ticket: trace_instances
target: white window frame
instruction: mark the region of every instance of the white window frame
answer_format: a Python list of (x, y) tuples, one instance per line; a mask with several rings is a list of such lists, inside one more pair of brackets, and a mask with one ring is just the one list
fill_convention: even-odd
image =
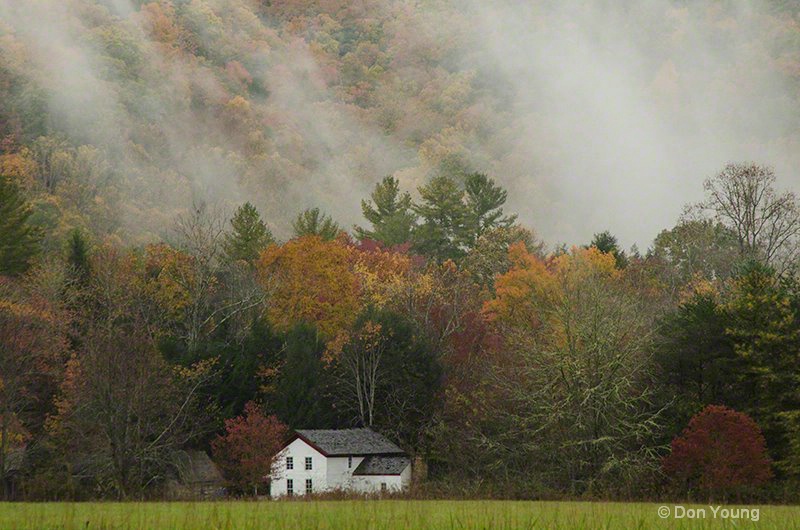
[(287, 496), (293, 496), (294, 494), (293, 479), (287, 479)]
[(293, 464), (294, 464), (292, 456), (287, 456), (286, 459), (286, 469), (289, 470), (293, 470), (294, 468)]
[(307, 456), (306, 458), (305, 456), (305, 461), (304, 468), (306, 471), (313, 470), (313, 457), (309, 456)]

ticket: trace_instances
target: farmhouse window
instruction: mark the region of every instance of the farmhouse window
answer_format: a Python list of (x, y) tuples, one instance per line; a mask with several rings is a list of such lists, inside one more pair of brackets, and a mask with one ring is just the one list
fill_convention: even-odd
[(312, 457), (305, 457), (305, 470), (312, 470)]
[(313, 488), (312, 479), (306, 479), (306, 494), (311, 494), (313, 490)]
[(294, 492), (293, 487), (293, 480), (291, 479), (287, 479), (287, 496), (292, 496)]
[(293, 457), (287, 457), (286, 460), (286, 469), (289, 470), (293, 470)]
[(348, 456), (348, 468), (352, 468), (352, 463), (353, 459), (352, 456)]
[(381, 492), (386, 492), (387, 490), (387, 483), (383, 482), (381, 484)]

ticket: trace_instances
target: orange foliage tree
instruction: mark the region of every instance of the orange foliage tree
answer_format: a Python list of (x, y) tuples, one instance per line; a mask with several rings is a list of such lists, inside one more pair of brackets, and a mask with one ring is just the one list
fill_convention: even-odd
[(526, 246), (520, 242), (511, 246), (508, 253), (511, 266), (508, 272), (498, 277), (495, 282), (496, 296), (484, 304), (484, 311), (492, 321), (501, 321), (507, 325), (530, 326), (537, 326), (541, 316), (537, 310), (535, 302), (552, 299), (555, 294), (555, 281), (545, 262), (536, 256), (527, 252)]
[(594, 279), (604, 282), (619, 283), (621, 272), (616, 268), (613, 256), (602, 252), (593, 247), (587, 249), (575, 248), (570, 252), (544, 260), (528, 252), (523, 243), (516, 243), (509, 248), (509, 258), (511, 266), (508, 272), (497, 277), (495, 285), (496, 291), (495, 297), (484, 304), (484, 312), (490, 320), (506, 327), (530, 328), (538, 329), (544, 324), (543, 319), (557, 317), (558, 313), (549, 310), (579, 293), (578, 287)]

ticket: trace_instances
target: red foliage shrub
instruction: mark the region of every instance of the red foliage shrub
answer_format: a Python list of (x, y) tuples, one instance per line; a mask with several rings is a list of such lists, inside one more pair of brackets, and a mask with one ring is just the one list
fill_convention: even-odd
[(218, 437), (211, 443), (215, 460), (230, 484), (241, 491), (252, 491), (257, 494), (259, 486), (266, 483), (275, 456), (280, 451), (288, 433), (288, 427), (277, 419), (275, 415), (265, 416), (259, 406), (249, 401), (245, 406), (243, 415), (225, 421), (226, 434)]
[(671, 442), (671, 453), (662, 462), (665, 473), (678, 483), (690, 488), (696, 488), (708, 494), (723, 493), (744, 486), (758, 486), (772, 479), (771, 462), (767, 453), (765, 440), (758, 425), (747, 415), (723, 406), (709, 405), (691, 419), (686, 429)]

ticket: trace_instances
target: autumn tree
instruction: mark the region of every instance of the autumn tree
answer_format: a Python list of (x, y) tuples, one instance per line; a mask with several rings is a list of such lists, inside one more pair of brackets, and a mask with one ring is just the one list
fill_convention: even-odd
[(0, 486), (3, 490), (3, 499), (7, 498), (8, 456), (12, 450), (23, 448), (31, 436), (40, 434), (54, 395), (63, 374), (63, 367), (68, 355), (68, 345), (67, 334), (69, 322), (66, 314), (59, 306), (57, 301), (44, 298), (38, 294), (29, 292), (22, 286), (9, 279), (0, 277)]
[(653, 245), (647, 254), (647, 260), (652, 265), (656, 276), (672, 296), (676, 297), (693, 279), (700, 278), (710, 281), (726, 279), (732, 275), (737, 264), (741, 259), (735, 233), (722, 223), (709, 219), (684, 219), (671, 229), (661, 231), (654, 240)]
[(359, 311), (358, 284), (352, 269), (352, 249), (336, 241), (326, 241), (318, 236), (307, 236), (291, 240), (281, 246), (272, 245), (263, 252), (257, 265), (261, 283), (272, 292), (267, 312), (268, 317), (278, 332), (286, 332), (297, 323), (304, 322), (315, 325), (324, 337), (330, 338), (353, 323)]
[(132, 329), (91, 329), (83, 339), (83, 351), (70, 362), (59, 405), (59, 414), (53, 418), (51, 431), (62, 447), (64, 456), (72, 466), (79, 465), (103, 494), (121, 498), (138, 497), (149, 487), (164, 481), (171, 466), (173, 453), (200, 435), (204, 429), (202, 412), (195, 406), (198, 387), (207, 379), (208, 365), (184, 370), (171, 368), (155, 349), (143, 329)]
[(510, 246), (508, 251), (509, 271), (497, 278), (495, 284), (496, 296), (485, 304), (484, 311), (490, 319), (505, 326), (538, 328), (543, 324), (542, 313), (538, 308), (552, 299), (555, 295), (554, 279), (548, 268), (546, 261), (540, 257), (530, 253), (523, 243), (517, 243)]
[(419, 275), (423, 259), (418, 256), (413, 256), (406, 252), (408, 246), (389, 248), (382, 247), (372, 240), (364, 240), (352, 249), (352, 267), (359, 286), (359, 298), (364, 306), (380, 309), (394, 304), (401, 295), (416, 284), (420, 280)]
[(23, 197), (20, 189), (10, 178), (0, 175), (0, 275), (18, 275), (24, 272), (29, 268), (34, 257), (38, 254), (41, 235), (38, 229), (31, 224), (30, 219), (33, 212)]
[(80, 469), (101, 494), (121, 498), (139, 497), (150, 487), (163, 481), (172, 465), (172, 454), (206, 430), (205, 413), (197, 407), (198, 390), (207, 382), (213, 361), (203, 362), (187, 367), (171, 367), (157, 349), (160, 336), (165, 332), (163, 315), (155, 305), (145, 279), (145, 267), (140, 258), (103, 247), (93, 258), (91, 283), (88, 288), (91, 299), (80, 318), (83, 322), (80, 351), (70, 360), (57, 403), (59, 409), (49, 424), (49, 432), (61, 450), (62, 458), (75, 469)]
[(259, 255), (269, 244), (274, 243), (274, 238), (270, 231), (261, 219), (257, 210), (251, 203), (247, 202), (238, 208), (230, 222), (232, 228), (232, 232), (225, 234), (222, 244), (225, 258), (228, 262), (241, 261), (252, 263), (257, 259)]
[(759, 259), (774, 267), (781, 273), (792, 267), (800, 252), (800, 207), (794, 192), (778, 192), (775, 188), (775, 175), (772, 168), (753, 163), (727, 164), (720, 173), (707, 179), (704, 184), (708, 199), (699, 206), (711, 212), (716, 220), (726, 226), (735, 234), (741, 256), (747, 259)]
[(723, 406), (709, 405), (693, 417), (684, 431), (671, 442), (671, 452), (662, 462), (665, 473), (684, 491), (698, 490), (705, 495), (715, 498), (732, 493), (738, 488), (763, 485), (772, 478), (771, 462), (767, 453), (765, 440), (757, 424), (747, 415)]
[(213, 325), (214, 301), (220, 289), (216, 264), (212, 265), (201, 257), (199, 262), (186, 252), (165, 244), (147, 246), (145, 253), (146, 276), (142, 279), (147, 281), (149, 291), (174, 339), (180, 342), (189, 353), (195, 352), (204, 336), (208, 334), (209, 326)]
[(361, 205), (363, 215), (371, 223), (372, 229), (356, 227), (355, 231), (358, 238), (362, 240), (371, 239), (379, 242), (388, 247), (405, 243), (411, 241), (412, 232), (416, 223), (417, 217), (412, 208), (411, 195), (407, 192), (401, 193), (398, 180), (392, 176), (388, 176), (378, 183), (370, 196), (371, 200), (362, 200)]
[(516, 225), (508, 227), (500, 227), (489, 230), (477, 239), (475, 245), (463, 259), (461, 265), (470, 275), (477, 284), (493, 291), (496, 276), (506, 273), (512, 265), (509, 256), (509, 249), (513, 244), (522, 243), (530, 253), (539, 257), (544, 257), (544, 243), (530, 230)]
[(259, 406), (251, 401), (244, 405), (244, 413), (240, 416), (225, 420), (225, 433), (216, 437), (212, 444), (213, 456), (228, 482), (239, 491), (252, 491), (254, 495), (258, 495), (259, 487), (264, 485), (271, 472), (275, 457), (280, 450), (288, 435), (288, 428), (273, 415), (267, 416)]
[(188, 212), (177, 217), (173, 227), (174, 247), (163, 245), (151, 247), (151, 265), (159, 276), (180, 291), (183, 326), (181, 339), (185, 340), (189, 352), (195, 350), (213, 313), (212, 303), (219, 286), (218, 274), (220, 270), (223, 250), (224, 225), (218, 212), (203, 203), (193, 205)]
[[(614, 483), (620, 487), (654, 463), (654, 447), (648, 444), (660, 429), (660, 410), (652, 405), (653, 390), (647, 383), (652, 371), (650, 352), (652, 324), (644, 299), (627, 288), (612, 256), (594, 249), (574, 249), (545, 263), (518, 247), (512, 247), (514, 267), (496, 280), (496, 298), (485, 305), (488, 315), (506, 337), (504, 347), (511, 350), (506, 362), (496, 364), (495, 380), (506, 397), (505, 406), (495, 412), (503, 421), (508, 452), (518, 448), (507, 465), (537, 473), (556, 487), (589, 490)], [(538, 469), (535, 462), (546, 460), (552, 464)]]
[(150, 288), (164, 308), (172, 313), (175, 333), (191, 358), (197, 351), (201, 342), (227, 323), (238, 322), (244, 336), (251, 321), (260, 313), (256, 310), (263, 305), (267, 292), (258, 283), (248, 264), (225, 262), (225, 245), (232, 241), (225, 238), (224, 225), (218, 212), (208, 206), (195, 204), (189, 212), (178, 217), (173, 230), (174, 245), (160, 244), (147, 246), (146, 253)]
[(467, 344), (461, 344), (461, 339), (468, 340), (475, 323), (475, 316), (480, 313), (482, 300), (480, 289), (472, 280), (469, 273), (459, 269), (451, 260), (441, 264), (434, 262), (425, 263), (412, 266), (405, 275), (392, 275), (394, 281), (388, 282), (386, 292), (381, 294), (387, 302), (379, 307), (398, 314), (409, 321), (418, 333), (424, 337), (437, 358), (444, 358), (454, 353), (456, 349), (468, 349)]
[(341, 231), (341, 227), (328, 215), (322, 212), (317, 206), (303, 211), (299, 214), (292, 223), (295, 237), (314, 236), (320, 237), (324, 240), (334, 240)]

